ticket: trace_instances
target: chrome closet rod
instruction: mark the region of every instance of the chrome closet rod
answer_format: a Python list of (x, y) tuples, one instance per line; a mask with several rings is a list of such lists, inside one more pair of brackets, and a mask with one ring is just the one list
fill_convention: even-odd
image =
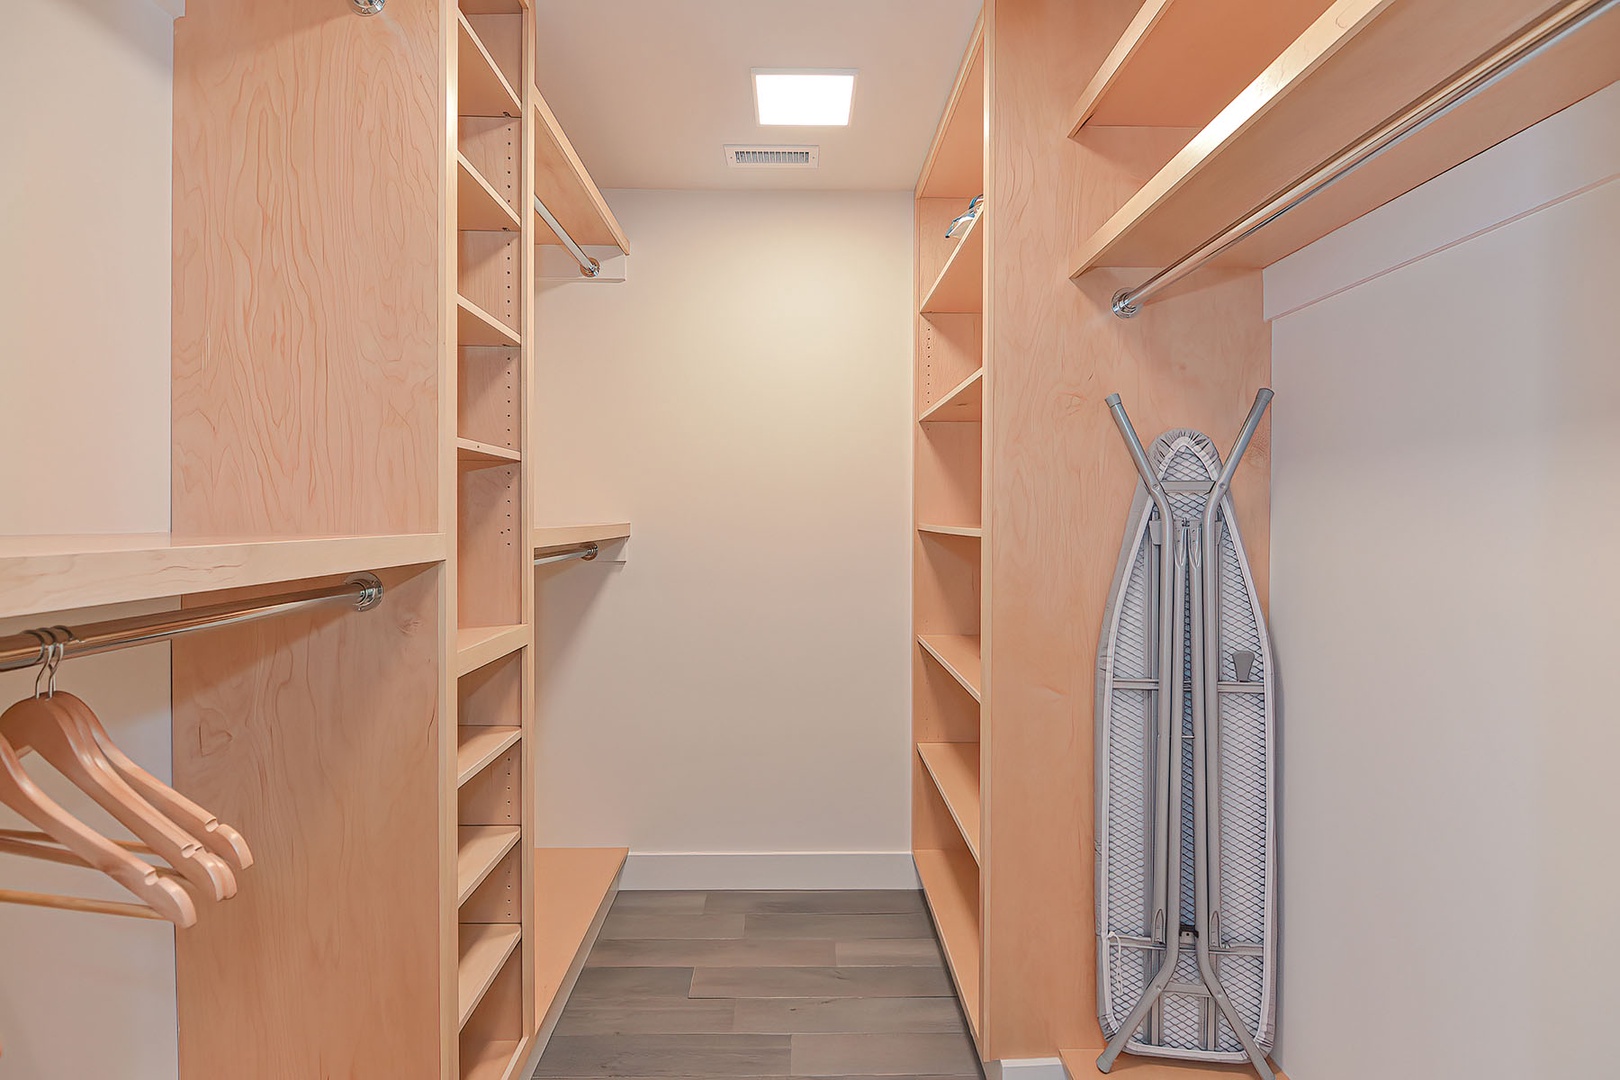
[(594, 542), (588, 542), (579, 546), (576, 550), (555, 553), (539, 556), (534, 559), (534, 565), (538, 566), (578, 558), (588, 561), (594, 560), (599, 555), (599, 545)]
[(1122, 319), (1137, 315), (1140, 304), (1339, 181), (1372, 158), (1418, 130), (1613, 7), (1619, 0), (1579, 0), (1534, 23), (1524, 32), (1486, 54), (1367, 135), (1348, 146), (1300, 180), (1135, 288), (1121, 290), (1112, 297), (1112, 311)]
[(247, 600), (103, 622), (76, 627), (54, 626), (0, 638), (0, 672), (41, 665), (49, 658), (55, 644), (61, 644), (58, 659), (114, 650), (164, 640), (199, 630), (246, 622), (340, 600), (350, 601), (357, 610), (367, 610), (381, 601), (385, 586), (371, 573), (361, 573), (338, 585)]
[(587, 277), (597, 277), (601, 268), (599, 262), (587, 254), (584, 250), (571, 236), (546, 206), (537, 194), (534, 198), (535, 209), (566, 248), (574, 257)]

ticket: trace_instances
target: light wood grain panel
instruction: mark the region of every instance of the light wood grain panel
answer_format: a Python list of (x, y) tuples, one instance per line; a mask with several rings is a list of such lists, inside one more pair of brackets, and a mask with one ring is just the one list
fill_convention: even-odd
[(513, 327), (466, 297), (458, 297), (456, 302), (457, 342), (464, 347), (516, 347), (521, 345), (521, 337)]
[[(629, 244), (617, 220), (538, 89), (530, 86), (531, 104), (535, 127), (534, 137), (535, 193), (577, 244), (611, 246), (628, 255)], [(560, 240), (541, 222), (534, 242), (544, 244), (559, 244)]]
[(918, 644), (971, 694), (976, 700), (980, 698), (980, 688), (982, 674), (979, 637), (972, 635), (936, 635), (918, 635)]
[(536, 525), (534, 532), (535, 549), (537, 553), (550, 549), (565, 547), (591, 542), (603, 543), (628, 538), (631, 534), (631, 523), (626, 522), (574, 525)]
[(507, 83), (515, 90), (522, 85), (525, 72), (523, 61), (523, 17), (521, 11), (503, 12), (474, 12), (465, 5), (457, 5)]
[(457, 431), (460, 436), (514, 450), (519, 449), (523, 423), (523, 403), (521, 381), (521, 356), (518, 350), (503, 348), (472, 348), (459, 350), (457, 410)]
[(533, 923), (539, 936), (536, 954), (536, 1026), (546, 1031), (553, 1026), (613, 903), (628, 848), (577, 849), (541, 848), (533, 853)]
[[(521, 285), (523, 244), (519, 234), (506, 232), (461, 232), (457, 238), (457, 279), (459, 295), (478, 313), (497, 324), (494, 338), (484, 333), (483, 328), (462, 322), (464, 331), (458, 342), (463, 346), (485, 346), (518, 345), (522, 339), (523, 290)], [(472, 331), (477, 337), (468, 337), (465, 331)]]
[(982, 807), (980, 793), (980, 743), (918, 743), (916, 749), (939, 793), (961, 833), (969, 852), (977, 862), (980, 857), (980, 843)]
[(457, 769), (458, 785), (464, 785), (486, 767), (494, 762), (521, 738), (522, 732), (520, 727), (480, 727), (463, 724), (458, 730)]
[(465, 727), (487, 726), (520, 727), (524, 719), (522, 703), (523, 658), (513, 653), (497, 663), (490, 663), (463, 675), (457, 680), (458, 723)]
[[(981, 367), (965, 377), (924, 410), (919, 418), (919, 422), (978, 422), (982, 420), (983, 397), (983, 371)], [(926, 358), (930, 347), (925, 343), (924, 348)], [(973, 333), (977, 336), (978, 331), (976, 325)]]
[(464, 155), (459, 155), (457, 184), (458, 226), (461, 230), (501, 230), (518, 231), (521, 227), (518, 216), (503, 196)]
[(984, 25), (982, 15), (976, 24), (943, 115), (920, 174), (916, 189), (919, 198), (949, 197), (967, 199), (982, 193), (985, 155), (984, 102)]
[(457, 528), (458, 616), (463, 627), (505, 626), (521, 622), (523, 611), (523, 578), (529, 576), (524, 539), (520, 465), (513, 463), (461, 471)]
[(955, 236), (956, 245), (939, 276), (924, 296), (919, 311), (923, 314), (977, 313), (982, 311), (984, 276), (984, 231), (981, 227), (983, 217), (982, 213)]
[(1145, 0), (1073, 107), (1071, 133), (1087, 123), (1102, 126), (1202, 127), (1293, 42), (1327, 8), (1329, 0), (1248, 0), (1216, 4), (1198, 0)]
[(957, 423), (919, 425), (917, 429), (915, 468), (915, 514), (917, 519), (949, 524), (977, 525), (982, 523), (982, 428), (979, 423), (961, 422)]
[[(518, 1048), (527, 1041), (528, 1036), (522, 1016), (523, 990), (523, 964), (521, 954), (515, 952), (507, 960), (475, 1009), (461, 1029), (459, 1043), (463, 1080), (474, 1067), (483, 1068), (488, 1060), (497, 1060), (511, 1048)], [(518, 1049), (513, 1049), (511, 1060), (515, 1060)]]
[(481, 38), (477, 30), (465, 15), (457, 10), (458, 80), (457, 110), (460, 115), (492, 117), (521, 115), (520, 101), (511, 83)]
[(520, 939), (520, 927), (513, 925), (477, 923), (464, 923), (460, 925), (459, 942), (458, 990), (459, 1012), (458, 1026), (465, 1024), (497, 977), (501, 968), (516, 949)]
[(516, 214), (521, 215), (524, 209), (523, 194), (526, 189), (523, 178), (523, 120), (506, 117), (478, 117), (462, 116), (456, 120), (458, 152), (465, 157)]
[(359, 19), (320, 0), (270, 3), (219, 0), (199, 5), (174, 27), (173, 531), (178, 535), (280, 535), (438, 532), (435, 420), (438, 411), (440, 247), (434, 229), (445, 193), (438, 85), (440, 30), (435, 5), (408, 4), (381, 21)]
[[(944, 948), (950, 972), (976, 1041), (980, 1040), (981, 958), (978, 869), (964, 848), (914, 851), (914, 857), (935, 926)], [(986, 1060), (983, 1045), (980, 1041), (980, 1058)]]
[(464, 627), (455, 632), (455, 671), (457, 675), (464, 675), (526, 647), (529, 643), (529, 629), (526, 625)]
[[(464, 826), (517, 826), (522, 824), (522, 796), (524, 790), (521, 747), (513, 746), (503, 752), (458, 788), (458, 822)], [(516, 885), (521, 888), (521, 880)]]
[(457, 879), (458, 901), (465, 902), (493, 871), (507, 853), (511, 851), (519, 839), (520, 831), (516, 826), (463, 826), (458, 827), (459, 843), (457, 859)]
[(919, 635), (975, 635), (979, 632), (980, 612), (980, 572), (981, 550), (976, 538), (919, 531), (914, 550), (914, 628)]
[[(519, 845), (506, 853), (457, 910), (457, 918), (463, 923), (507, 924), (520, 927), (524, 921), (526, 888), (523, 874), (524, 854)], [(515, 823), (517, 814), (511, 815)]]
[(188, 1078), (359, 1075), (378, 1068), (396, 1075), (426, 1076), (438, 1057), (438, 667), (437, 614), (441, 569), (414, 573), (386, 572), (384, 601), (368, 613), (325, 608), (177, 639), (172, 644), (175, 787), (239, 827), (254, 849), (252, 876), (231, 903), (217, 906), (175, 942), (181, 1076)]

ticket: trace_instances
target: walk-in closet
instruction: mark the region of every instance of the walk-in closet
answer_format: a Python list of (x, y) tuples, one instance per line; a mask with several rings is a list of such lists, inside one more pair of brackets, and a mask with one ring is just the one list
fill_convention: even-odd
[(1620, 1077), (1612, 906), (1620, 721), (1605, 689), (1620, 582), (1608, 559), (1620, 521), (1620, 2), (1585, 0), (13, 0), (0, 13), (0, 424), (14, 447), (0, 505), (0, 1080), (678, 1080), (744, 1078), (971, 1080), (1503, 1080)]

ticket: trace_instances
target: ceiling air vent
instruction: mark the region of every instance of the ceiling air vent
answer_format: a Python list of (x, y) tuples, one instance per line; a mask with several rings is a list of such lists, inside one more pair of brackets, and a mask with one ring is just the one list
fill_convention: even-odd
[(725, 145), (727, 166), (734, 168), (817, 168), (819, 164), (819, 145)]

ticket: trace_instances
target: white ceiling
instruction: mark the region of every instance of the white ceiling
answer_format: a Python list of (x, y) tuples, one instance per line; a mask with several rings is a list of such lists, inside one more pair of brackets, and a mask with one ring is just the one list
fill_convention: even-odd
[[(536, 0), (539, 40), (537, 84), (599, 186), (606, 188), (895, 190), (913, 188), (970, 35), (981, 0)], [(750, 69), (757, 68), (858, 68), (852, 123), (848, 128), (761, 127), (755, 122)], [(820, 144), (819, 170), (738, 170), (726, 168), (723, 149), (725, 143)]]

